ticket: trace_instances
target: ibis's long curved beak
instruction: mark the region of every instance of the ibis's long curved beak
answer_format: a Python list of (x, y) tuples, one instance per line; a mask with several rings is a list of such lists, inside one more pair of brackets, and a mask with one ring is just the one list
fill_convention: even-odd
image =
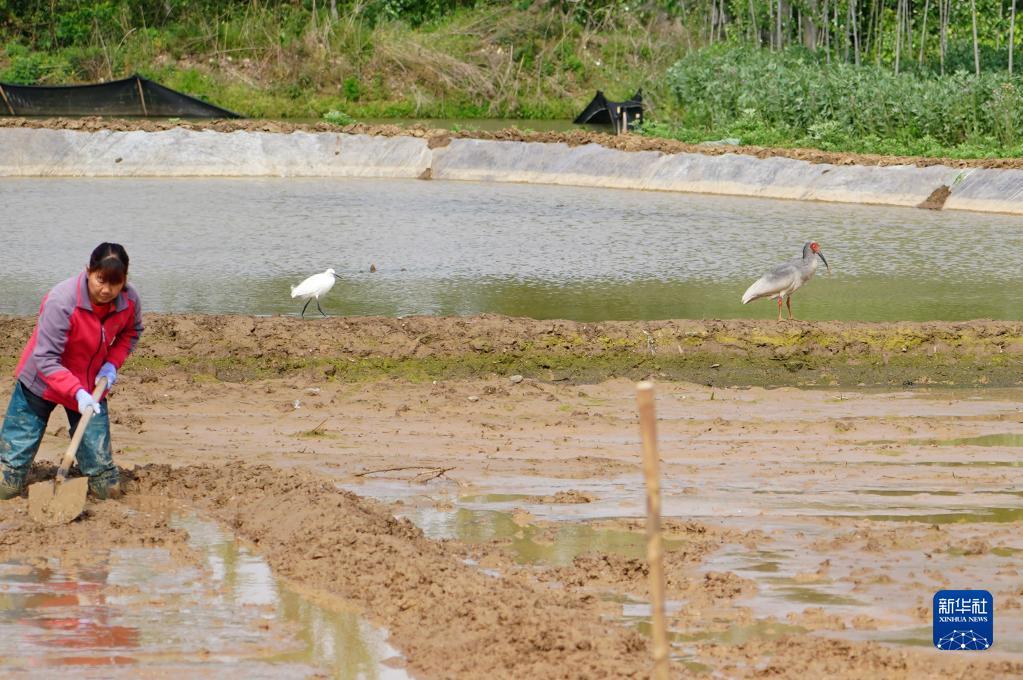
[(818, 250), (816, 254), (817, 254), (824, 263), (827, 269), (829, 276), (830, 274), (830, 267), (827, 261), (822, 253)]

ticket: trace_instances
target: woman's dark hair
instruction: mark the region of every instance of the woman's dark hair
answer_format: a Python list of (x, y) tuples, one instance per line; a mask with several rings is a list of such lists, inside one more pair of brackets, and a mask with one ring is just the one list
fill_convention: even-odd
[(128, 272), (129, 258), (123, 246), (116, 243), (104, 242), (95, 248), (91, 255), (88, 269), (90, 273), (99, 272), (104, 280), (112, 284), (120, 284), (124, 282)]

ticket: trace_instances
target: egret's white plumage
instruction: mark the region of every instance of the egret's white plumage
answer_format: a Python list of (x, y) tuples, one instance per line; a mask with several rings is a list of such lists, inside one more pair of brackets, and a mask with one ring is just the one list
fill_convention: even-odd
[(748, 288), (742, 297), (743, 304), (765, 297), (776, 298), (778, 302), (778, 320), (781, 320), (781, 309), (783, 301), (787, 302), (790, 320), (792, 318), (791, 305), (791, 294), (812, 278), (818, 266), (817, 258), (820, 257), (830, 272), (830, 267), (816, 242), (809, 241), (804, 245), (802, 256), (788, 261), (770, 270)]
[(315, 299), (317, 308), (323, 316), (326, 316), (319, 304), (319, 297), (327, 293), (333, 286), (338, 277), (334, 269), (330, 268), (324, 272), (310, 276), (296, 286), (291, 287), (291, 298), (297, 298), (306, 299), (306, 302), (302, 309), (301, 316), (303, 316), (309, 303)]

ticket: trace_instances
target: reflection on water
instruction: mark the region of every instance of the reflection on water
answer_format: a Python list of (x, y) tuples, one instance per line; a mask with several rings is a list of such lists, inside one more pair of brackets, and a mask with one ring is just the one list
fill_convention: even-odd
[[(575, 557), (590, 552), (612, 553), (632, 558), (646, 558), (646, 539), (644, 534), (622, 530), (604, 529), (576, 523), (541, 527), (528, 523), (507, 512), (461, 508), (450, 510), (439, 510), (431, 508), (417, 508), (406, 515), (429, 537), (435, 539), (453, 538), (466, 543), (474, 544), (498, 541), (521, 563), (539, 563), (561, 566), (570, 564)], [(670, 550), (681, 545), (680, 541), (667, 539), (663, 541), (664, 549)]]
[[(460, 315), (489, 312), (538, 318), (623, 319), (773, 317), (771, 301), (739, 304), (744, 289), (770, 266), (798, 254), (805, 239), (818, 239), (835, 272), (831, 277), (821, 274), (794, 297), (796, 316), (809, 319), (887, 320), (1023, 318), (1018, 292), (1023, 281), (1023, 236), (1018, 217), (848, 205), (587, 188), (406, 180), (322, 179), (6, 179), (0, 182), (0, 201), (5, 207), (5, 260), (0, 272), (0, 313), (34, 314), (42, 291), (79, 270), (97, 241), (114, 240), (124, 243), (132, 257), (132, 277), (150, 311), (297, 315), (302, 306), (289, 298), (289, 286), (331, 266), (344, 277), (321, 302), (327, 313), (353, 315)], [(997, 262), (989, 250), (997, 242)]]
[(406, 678), (404, 671), (380, 666), (383, 659), (397, 656), (397, 652), (385, 642), (382, 634), (353, 611), (336, 611), (325, 609), (279, 583), (264, 560), (246, 549), (224, 533), (217, 524), (200, 520), (193, 515), (171, 517), (171, 525), (188, 531), (190, 547), (202, 550), (215, 580), (223, 582), (228, 600), (236, 606), (250, 607), (263, 605), (274, 607), (279, 618), (296, 626), (297, 648), (268, 656), (266, 661), (307, 663), (330, 669), (334, 678)]
[(326, 610), (279, 583), (265, 562), (222, 532), (217, 525), (189, 516), (171, 516), (171, 525), (189, 531), (189, 545), (204, 557), (203, 569), (184, 566), (162, 548), (116, 549), (86, 560), (87, 564), (50, 559), (44, 563), (0, 563), (0, 669), (14, 672), (62, 665), (61, 677), (82, 677), (89, 674), (83, 667), (103, 665), (105, 677), (118, 674), (109, 667), (131, 666), (130, 677), (179, 671), (186, 676), (248, 678), (315, 677), (386, 679), (408, 677), (403, 670), (382, 665), (382, 660), (398, 656), (380, 633), (355, 613)]

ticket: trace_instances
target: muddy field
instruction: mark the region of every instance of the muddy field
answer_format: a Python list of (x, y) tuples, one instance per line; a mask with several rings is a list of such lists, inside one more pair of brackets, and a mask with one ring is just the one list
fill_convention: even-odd
[[(116, 459), (127, 477), (124, 499), (90, 504), (84, 518), (55, 532), (30, 525), (25, 499), (0, 504), (0, 562), (76, 564), (113, 548), (161, 547), (180, 564), (202, 565), (183, 533), (148, 504), (173, 501), (219, 522), (262, 556), (278, 576), (322, 600), (356, 607), (389, 635), (413, 677), (644, 677), (648, 652), (643, 604), (647, 588), (641, 541), (643, 502), (633, 379), (652, 376), (657, 388), (667, 546), (666, 567), (676, 677), (1023, 677), (1022, 490), (1018, 455), (1023, 441), (1019, 324), (787, 324), (744, 322), (569, 323), (486, 317), (459, 319), (298, 319), (148, 315), (143, 344), (127, 366), (111, 400)], [(995, 646), (983, 654), (942, 653), (930, 646), (931, 597), (942, 588), (987, 588), (996, 602)], [(3, 317), (0, 321), (0, 360), (8, 374), (33, 320)], [(51, 421), (35, 476), (49, 475), (66, 442), (66, 422), (58, 413)]]
[(194, 130), (212, 130), (220, 132), (245, 131), (288, 133), (297, 131), (316, 132), (342, 132), (380, 136), (411, 136), (429, 139), (431, 147), (445, 146), (452, 138), (558, 143), (576, 146), (593, 143), (624, 151), (658, 151), (669, 154), (680, 153), (698, 153), (712, 155), (739, 153), (760, 158), (782, 157), (811, 162), (839, 165), (866, 165), (870, 166), (911, 165), (922, 167), (937, 165), (958, 168), (985, 168), (1016, 169), (1023, 168), (1023, 158), (964, 159), (890, 156), (828, 152), (812, 149), (788, 149), (745, 146), (692, 145), (670, 140), (632, 135), (616, 135), (582, 130), (565, 132), (536, 132), (513, 128), (497, 131), (464, 130), (454, 131), (412, 126), (354, 124), (341, 127), (328, 123), (295, 123), (257, 119), (195, 121), (128, 119), (108, 119), (97, 117), (40, 119), (13, 117), (0, 117), (0, 127), (20, 127), (92, 131), (103, 130), (128, 131), (161, 131), (177, 127)]

